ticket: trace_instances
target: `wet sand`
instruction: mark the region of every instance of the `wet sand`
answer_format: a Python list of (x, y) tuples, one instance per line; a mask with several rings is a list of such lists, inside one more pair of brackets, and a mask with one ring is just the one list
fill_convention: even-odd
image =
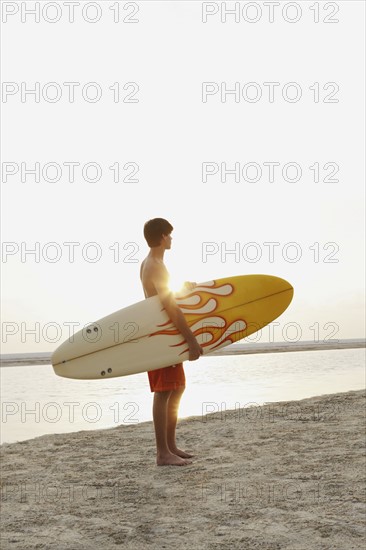
[(151, 422), (102, 430), (43, 436), (35, 439), (2, 446), (2, 507), (1, 548), (76, 550), (127, 548), (133, 550), (171, 548), (296, 550), (365, 548), (365, 390), (309, 398), (299, 401), (272, 403), (264, 406), (183, 419), (178, 423), (177, 444), (196, 455), (191, 465), (183, 467), (156, 467), (153, 426)]

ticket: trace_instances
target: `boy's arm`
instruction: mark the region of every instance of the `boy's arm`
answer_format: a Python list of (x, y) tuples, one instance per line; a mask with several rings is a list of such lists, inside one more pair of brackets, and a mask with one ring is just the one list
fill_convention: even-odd
[(189, 360), (192, 361), (198, 359), (203, 352), (194, 335), (190, 329), (185, 319), (183, 314), (175, 301), (173, 294), (168, 287), (166, 279), (158, 271), (154, 271), (151, 278), (161, 302), (171, 320), (186, 340), (189, 347)]

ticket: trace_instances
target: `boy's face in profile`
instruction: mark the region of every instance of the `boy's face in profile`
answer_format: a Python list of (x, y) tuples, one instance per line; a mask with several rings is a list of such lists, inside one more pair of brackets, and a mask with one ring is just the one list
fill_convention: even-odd
[(163, 240), (165, 247), (165, 249), (170, 249), (171, 247), (172, 240), (171, 233), (167, 234), (169, 235), (163, 235)]

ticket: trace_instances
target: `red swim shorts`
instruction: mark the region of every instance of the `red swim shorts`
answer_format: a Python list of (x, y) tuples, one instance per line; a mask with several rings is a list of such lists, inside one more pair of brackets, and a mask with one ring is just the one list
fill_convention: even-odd
[(157, 392), (170, 391), (175, 390), (179, 388), (184, 388), (186, 383), (184, 371), (182, 362), (178, 364), (152, 371), (148, 371), (148, 374), (151, 392)]

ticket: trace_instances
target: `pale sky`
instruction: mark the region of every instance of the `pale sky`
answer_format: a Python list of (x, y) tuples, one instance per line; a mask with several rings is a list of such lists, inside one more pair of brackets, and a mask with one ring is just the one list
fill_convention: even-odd
[[(69, 14), (60, 1), (60, 22), (49, 24), (42, 15), (38, 24), (29, 15), (22, 24), (20, 13), (9, 15), (2, 27), (2, 174), (2, 276), (2, 353), (51, 352), (69, 336), (68, 323), (86, 324), (144, 298), (139, 279), (140, 264), (148, 251), (142, 232), (144, 221), (154, 217), (166, 217), (174, 226), (172, 250), (165, 254), (174, 287), (186, 280), (201, 282), (233, 275), (264, 272), (290, 280), (295, 290), (294, 301), (273, 329), (276, 342), (296, 337), (296, 327), (301, 327), (300, 339), (355, 338), (364, 336), (364, 65), (364, 2), (337, 2), (339, 23), (323, 23), (324, 18), (331, 15), (322, 2), (317, 24), (309, 2), (298, 2), (302, 11), (296, 24), (285, 21), (280, 10), (271, 24), (264, 3), (258, 1), (263, 17), (254, 23), (228, 17), (226, 23), (220, 21), (220, 1), (205, 8), (201, 2), (138, 2), (121, 11), (121, 23), (113, 23), (112, 1), (99, 2), (102, 18), (95, 24), (87, 23), (75, 7), (75, 23), (68, 23)], [(103, 95), (96, 103), (83, 100), (81, 88), (92, 96), (96, 88), (84, 86), (96, 82)], [(27, 89), (40, 85), (40, 102), (30, 95), (21, 98), (22, 81)], [(114, 182), (111, 166), (120, 165), (121, 181), (129, 174), (132, 181)], [(135, 103), (112, 101), (119, 81), (121, 97), (131, 96)], [(81, 172), (87, 163), (95, 163), (101, 171), (99, 181), (85, 181), (96, 177), (94, 168)], [(232, 173), (223, 182), (221, 164), (229, 170), (239, 168), (238, 182)], [(67, 82), (76, 82), (74, 103), (69, 103)], [(40, 182), (24, 170), (33, 168), (40, 163)], [(56, 177), (56, 168), (43, 169), (50, 162), (60, 166), (59, 182), (46, 181)], [(46, 85), (53, 81), (61, 93), (60, 101), (50, 102), (56, 89)], [(74, 182), (69, 181), (68, 163), (77, 163)], [(216, 173), (202, 180), (203, 163)], [(202, 22), (203, 8), (219, 11)], [(268, 163), (276, 163), (273, 181), (269, 181)], [(134, 9), (137, 23), (122, 22)], [(75, 243), (75, 262), (70, 262), (70, 243)], [(238, 89), (237, 103), (233, 94), (220, 96), (226, 90)], [(269, 102), (269, 82), (274, 83), (274, 100)], [(25, 250), (40, 249), (39, 261)], [(214, 92), (202, 101), (202, 87)], [(263, 95), (256, 103), (250, 101), (258, 91)], [(260, 341), (268, 341), (269, 332), (264, 331)], [(295, 102), (289, 101), (300, 91), (302, 96)], [(255, 170), (263, 171), (254, 182)], [(26, 332), (35, 328), (39, 336)], [(45, 17), (57, 17), (51, 10)], [(101, 259), (92, 262), (97, 251)]]

